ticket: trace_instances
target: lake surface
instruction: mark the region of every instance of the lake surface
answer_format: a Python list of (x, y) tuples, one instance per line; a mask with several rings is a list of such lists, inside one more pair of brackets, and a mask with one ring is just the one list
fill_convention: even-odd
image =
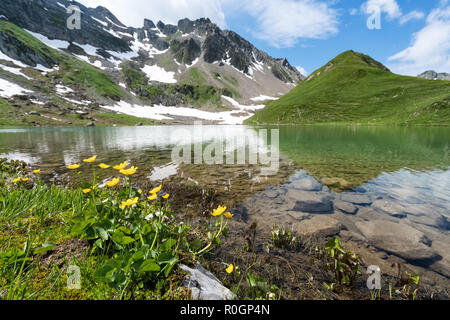
[[(316, 221), (316, 225), (326, 225), (325, 232), (339, 232), (368, 241), (379, 249), (450, 278), (450, 159), (449, 154), (450, 128), (402, 127), (287, 126), (276, 128), (255, 128), (242, 126), (156, 126), (148, 127), (0, 129), (0, 157), (26, 161), (41, 169), (47, 180), (69, 175), (66, 165), (77, 163), (94, 154), (98, 156), (98, 161), (114, 165), (127, 160), (130, 164), (140, 167), (135, 182), (153, 185), (160, 182), (190, 183), (217, 191), (220, 200), (231, 208), (244, 221), (259, 220), (269, 231), (274, 224), (284, 224), (301, 233), (305, 222)], [(196, 211), (195, 200), (186, 195), (178, 209), (189, 208)], [(174, 146), (181, 150), (187, 163), (174, 161)], [(205, 153), (213, 159), (222, 159), (224, 163), (205, 164)], [(102, 179), (111, 178), (115, 172), (101, 171)], [(273, 157), (278, 149), (280, 162), (273, 166)], [(238, 162), (240, 154), (245, 156), (245, 162)], [(253, 164), (252, 157), (259, 160)]]

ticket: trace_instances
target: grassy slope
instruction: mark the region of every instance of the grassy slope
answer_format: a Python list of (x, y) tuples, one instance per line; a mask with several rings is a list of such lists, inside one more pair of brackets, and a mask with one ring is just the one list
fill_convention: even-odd
[(303, 82), (290, 92), (277, 101), (272, 102), (264, 109), (248, 120), (248, 124), (296, 124), (319, 123), (334, 123), (393, 124), (450, 124), (450, 81), (434, 81), (397, 75), (383, 70), (383, 66), (369, 57), (352, 51), (347, 51), (337, 57), (328, 64), (312, 74), (313, 78)]

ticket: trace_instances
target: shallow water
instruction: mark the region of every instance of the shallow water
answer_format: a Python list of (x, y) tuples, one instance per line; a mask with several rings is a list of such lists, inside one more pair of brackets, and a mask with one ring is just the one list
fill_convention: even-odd
[[(269, 139), (259, 135), (261, 129), (242, 126), (205, 126), (201, 128), (190, 126), (157, 126), (149, 127), (0, 129), (0, 156), (27, 161), (42, 169), (43, 174), (49, 177), (67, 174), (66, 165), (78, 162), (96, 153), (99, 161), (114, 165), (126, 160), (139, 167), (138, 181), (163, 180), (181, 177), (197, 184), (214, 188), (224, 195), (223, 199), (247, 220), (260, 219), (269, 230), (271, 224), (284, 223), (295, 229), (301, 227), (301, 223), (314, 217), (331, 217), (341, 223), (345, 231), (363, 237), (380, 249), (431, 269), (445, 276), (450, 277), (450, 160), (449, 156), (450, 128), (415, 127), (411, 128), (316, 126), (268, 128), (279, 129), (279, 141), (280, 159), (279, 170), (267, 177), (260, 170), (268, 167), (267, 163), (249, 163), (250, 156), (259, 151), (251, 147), (259, 144), (259, 150), (265, 152), (271, 149), (275, 135), (269, 131)], [(175, 145), (188, 146), (188, 159), (199, 160), (196, 147), (200, 145), (203, 151), (214, 142), (224, 146), (223, 159), (240, 148), (248, 152), (245, 163), (215, 164), (181, 164), (174, 161), (172, 151)], [(376, 228), (383, 224), (386, 236)], [(114, 173), (102, 172), (105, 178)], [(247, 136), (247, 142), (238, 139)]]

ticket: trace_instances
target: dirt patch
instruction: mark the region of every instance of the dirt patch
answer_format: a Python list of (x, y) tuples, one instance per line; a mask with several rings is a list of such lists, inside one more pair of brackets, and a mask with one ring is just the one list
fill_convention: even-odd
[(39, 261), (43, 266), (47, 268), (53, 265), (55, 265), (61, 268), (65, 268), (66, 265), (72, 263), (72, 261), (77, 260), (81, 261), (85, 258), (87, 253), (89, 249), (89, 243), (85, 240), (81, 240), (73, 239), (65, 242), (58, 246), (54, 249), (47, 252), (38, 257)]

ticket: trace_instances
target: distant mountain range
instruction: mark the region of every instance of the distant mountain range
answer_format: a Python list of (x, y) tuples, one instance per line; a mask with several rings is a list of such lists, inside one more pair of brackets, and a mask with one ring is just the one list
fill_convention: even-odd
[(431, 71), (427, 71), (417, 76), (420, 78), (431, 80), (450, 80), (450, 74), (448, 73), (438, 73), (434, 71), (430, 70)]
[(450, 125), (450, 81), (433, 81), (393, 74), (385, 66), (366, 55), (352, 51), (346, 51), (313, 73), (293, 90), (276, 101), (271, 102), (262, 110), (246, 122), (250, 124), (298, 124), (321, 123), (380, 124), (413, 124)]
[[(232, 31), (222, 30), (206, 18), (193, 21), (184, 19), (173, 25), (144, 20), (141, 28), (125, 26), (105, 7), (89, 8), (73, 1), (61, 0), (1, 0), (0, 5), (0, 102), (7, 110), (6, 115), (11, 124), (31, 123), (43, 125), (92, 124), (111, 124), (101, 116), (117, 123), (120, 117), (110, 115), (111, 111), (157, 120), (185, 122), (198, 118), (220, 123), (240, 123), (262, 107), (264, 101), (274, 100), (290, 90), (306, 78), (285, 59), (272, 58)], [(67, 9), (71, 5), (78, 5), (81, 11), (81, 30), (70, 30), (66, 27)], [(16, 92), (20, 95), (20, 99), (13, 96)], [(100, 114), (98, 120), (93, 114)]]

